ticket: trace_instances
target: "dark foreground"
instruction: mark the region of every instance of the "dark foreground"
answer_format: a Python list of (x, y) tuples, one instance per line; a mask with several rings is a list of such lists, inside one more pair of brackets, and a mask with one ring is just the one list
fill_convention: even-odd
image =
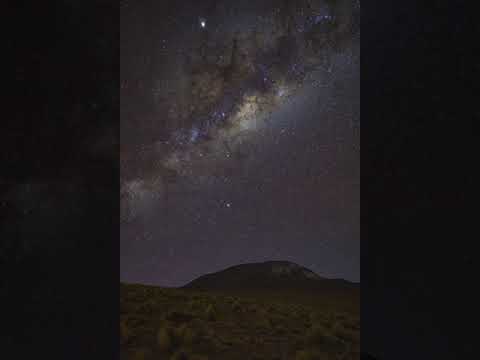
[(358, 296), (354, 296), (350, 299), (337, 299), (319, 294), (282, 294), (278, 292), (255, 292), (238, 294), (232, 291), (226, 292), (201, 292), (197, 290), (163, 288), (141, 285), (121, 284), (120, 311), (121, 354), (123, 359), (210, 360), (240, 360), (259, 359), (298, 360), (360, 359), (360, 325)]

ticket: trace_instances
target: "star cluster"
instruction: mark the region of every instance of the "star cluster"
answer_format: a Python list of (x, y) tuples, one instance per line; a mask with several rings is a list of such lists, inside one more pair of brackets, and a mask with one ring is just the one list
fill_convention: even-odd
[[(358, 279), (358, 221), (355, 217), (358, 206), (358, 28), (354, 3), (343, 1), (261, 1), (251, 5), (214, 1), (209, 4), (168, 3), (161, 9), (153, 3), (136, 7), (132, 4), (122, 10), (122, 101), (122, 166), (121, 170), (122, 228), (122, 277), (139, 281), (169, 284), (178, 284), (204, 272), (235, 263), (280, 257), (303, 263), (321, 273)], [(328, 258), (334, 252), (338, 263)]]

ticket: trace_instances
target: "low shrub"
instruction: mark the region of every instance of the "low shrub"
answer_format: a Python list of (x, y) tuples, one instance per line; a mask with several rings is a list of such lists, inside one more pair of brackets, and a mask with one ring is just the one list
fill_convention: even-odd
[(150, 354), (150, 351), (147, 349), (136, 349), (132, 351), (129, 356), (129, 360), (146, 360)]
[(295, 356), (295, 360), (327, 360), (327, 358), (321, 354), (321, 353), (316, 350), (309, 349), (305, 349), (303, 350), (297, 351), (296, 355)]
[(173, 346), (173, 339), (171, 333), (168, 328), (160, 328), (157, 334), (157, 344), (160, 350), (161, 350), (165, 352), (172, 350)]
[(170, 360), (189, 360), (189, 358), (188, 354), (185, 350), (181, 349), (177, 351), (170, 357)]
[(216, 311), (215, 310), (212, 304), (209, 304), (206, 309), (205, 312), (206, 319), (209, 321), (215, 321), (217, 317)]
[(130, 330), (127, 325), (126, 320), (121, 320), (120, 325), (120, 341), (122, 344), (126, 344), (129, 341), (131, 334)]
[(319, 325), (315, 325), (309, 329), (307, 333), (306, 340), (307, 344), (316, 348), (317, 347), (329, 352), (335, 352), (342, 351), (344, 347), (343, 343), (328, 329), (323, 326)]

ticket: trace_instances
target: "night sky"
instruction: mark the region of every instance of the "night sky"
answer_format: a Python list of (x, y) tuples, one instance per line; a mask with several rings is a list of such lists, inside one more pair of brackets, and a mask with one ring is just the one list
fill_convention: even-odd
[(273, 260), (290, 260), (310, 269), (323, 276), (360, 281), (360, 139), (359, 2), (349, 0), (327, 1), (175, 1), (129, 0), (122, 2), (121, 16), (121, 280), (169, 286), (182, 285), (200, 275), (240, 263)]

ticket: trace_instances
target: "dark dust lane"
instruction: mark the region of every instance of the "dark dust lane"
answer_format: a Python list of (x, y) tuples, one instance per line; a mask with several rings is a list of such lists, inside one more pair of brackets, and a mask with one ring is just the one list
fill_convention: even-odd
[(359, 4), (353, 1), (261, 1), (249, 2), (227, 1), (124, 1), (121, 12), (121, 217), (121, 275), (123, 280), (166, 285), (180, 285), (199, 275), (236, 263), (274, 259), (287, 259), (303, 264), (324, 275), (359, 280)]

